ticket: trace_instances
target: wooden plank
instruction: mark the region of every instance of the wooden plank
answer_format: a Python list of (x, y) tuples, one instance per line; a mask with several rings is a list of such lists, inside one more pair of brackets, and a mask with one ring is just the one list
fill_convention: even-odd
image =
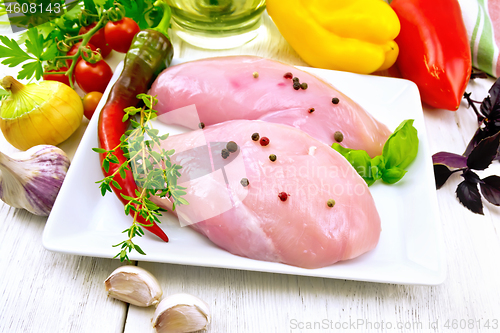
[(0, 251), (2, 255), (0, 259), (0, 332), (86, 332), (90, 333), (101, 332), (122, 332), (127, 305), (114, 300), (108, 300), (103, 282), (107, 277), (120, 263), (114, 260), (68, 255), (50, 252), (43, 248), (41, 240), (46, 218), (35, 216), (24, 210), (12, 208), (2, 203), (0, 209)]

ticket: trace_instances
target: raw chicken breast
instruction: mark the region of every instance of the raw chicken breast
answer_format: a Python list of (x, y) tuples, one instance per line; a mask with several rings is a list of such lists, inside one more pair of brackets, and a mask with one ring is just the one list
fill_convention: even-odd
[[(214, 58), (190, 62), (171, 67), (162, 72), (153, 84), (149, 94), (157, 96), (159, 101), (156, 107), (160, 114), (195, 104), (198, 113), (197, 117), (187, 116), (180, 112), (164, 115), (159, 119), (164, 123), (182, 125), (196, 130), (200, 122), (209, 125), (236, 119), (261, 120), (289, 125), (300, 129), (330, 146), (334, 141), (334, 133), (339, 130), (344, 136), (343, 144), (349, 148), (366, 150), (371, 157), (381, 153), (383, 145), (390, 134), (388, 128), (376, 120), (357, 104), (329, 84), (310, 74), (288, 65), (271, 60), (252, 56), (234, 56)], [(299, 78), (301, 83), (307, 83), (307, 89), (293, 89), (293, 80), (283, 77), (286, 72), (291, 72), (294, 76)], [(338, 98), (338, 104), (331, 103), (333, 98)], [(258, 77), (254, 77), (254, 73), (258, 73)], [(308, 112), (313, 107), (313, 113)]]
[[(185, 198), (190, 204), (177, 206), (176, 211), (182, 225), (189, 225), (220, 247), (234, 254), (255, 259), (283, 263), (306, 268), (317, 268), (327, 266), (339, 261), (354, 258), (372, 249), (377, 245), (381, 230), (381, 222), (372, 197), (365, 182), (339, 153), (303, 132), (288, 126), (260, 121), (236, 120), (210, 126), (183, 134), (169, 137), (161, 146), (166, 149), (176, 149), (171, 161), (183, 166), (178, 184), (187, 188)], [(221, 152), (231, 140), (237, 144), (236, 150), (224, 159)], [(167, 209), (172, 206), (167, 199), (154, 198), (155, 203)], [(260, 140), (265, 136), (270, 144), (263, 146)], [(261, 138), (255, 142), (252, 138), (253, 133), (258, 133)]]

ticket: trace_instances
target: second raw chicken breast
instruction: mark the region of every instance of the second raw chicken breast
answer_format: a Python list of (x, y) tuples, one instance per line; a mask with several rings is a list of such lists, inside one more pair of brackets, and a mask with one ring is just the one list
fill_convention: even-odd
[[(180, 178), (178, 184), (187, 188), (185, 198), (190, 204), (177, 206), (175, 211), (183, 225), (188, 225), (207, 237), (218, 246), (234, 254), (250, 258), (283, 263), (306, 268), (317, 268), (327, 266), (339, 261), (353, 258), (373, 249), (377, 245), (381, 230), (381, 223), (373, 199), (365, 182), (342, 156), (330, 147), (301, 131), (291, 127), (262, 121), (234, 120), (210, 126), (184, 134), (172, 136), (162, 143), (163, 148), (176, 150), (171, 161), (182, 166)], [(166, 199), (155, 198), (155, 202), (165, 208), (170, 208), (172, 204)]]

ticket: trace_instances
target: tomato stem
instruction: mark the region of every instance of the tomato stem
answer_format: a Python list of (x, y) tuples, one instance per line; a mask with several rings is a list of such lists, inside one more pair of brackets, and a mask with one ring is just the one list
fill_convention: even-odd
[(64, 74), (68, 76), (71, 88), (75, 89), (73, 82), (73, 73), (78, 59), (81, 55), (84, 59), (84, 52), (82, 52), (82, 49), (85, 48), (93, 35), (104, 26), (108, 19), (108, 13), (104, 12), (102, 16), (95, 26), (90, 30), (84, 34), (71, 37), (64, 39), (66, 43), (73, 40), (82, 39), (81, 43), (77, 51), (74, 55), (70, 56), (64, 55), (66, 56), (58, 56), (54, 58), (54, 62), (60, 59), (71, 59), (72, 61), (71, 65), (66, 72), (60, 72), (62, 73), (56, 72), (51, 74)]

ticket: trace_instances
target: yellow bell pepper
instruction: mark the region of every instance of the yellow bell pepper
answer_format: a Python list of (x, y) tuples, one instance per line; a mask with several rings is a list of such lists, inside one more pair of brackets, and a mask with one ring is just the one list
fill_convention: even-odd
[(267, 0), (266, 5), (269, 14), (284, 37), (309, 66), (367, 74), (377, 71), (386, 69), (393, 65), (399, 53), (399, 48), (394, 41), (400, 30), (400, 23), (396, 14), (389, 5), (382, 0)]

